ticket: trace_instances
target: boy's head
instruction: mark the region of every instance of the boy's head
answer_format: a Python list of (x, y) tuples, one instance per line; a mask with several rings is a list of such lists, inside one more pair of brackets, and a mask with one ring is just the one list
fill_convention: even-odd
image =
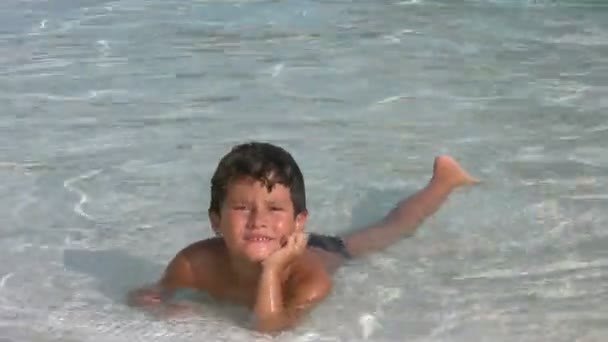
[(233, 252), (252, 261), (261, 261), (281, 246), (281, 240), (295, 231), (303, 229), (307, 218), (305, 188), (303, 176), (294, 158), (283, 148), (268, 143), (251, 142), (234, 146), (220, 161), (211, 179), (211, 202), (209, 208), (209, 215), (214, 231), (223, 237), (229, 249)]

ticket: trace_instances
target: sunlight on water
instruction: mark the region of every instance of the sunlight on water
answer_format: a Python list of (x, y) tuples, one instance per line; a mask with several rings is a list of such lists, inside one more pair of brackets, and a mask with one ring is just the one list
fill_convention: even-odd
[(608, 47), (607, 4), (600, 1), (424, 0), (379, 2), (165, 1), (69, 1), (55, 2), (6, 0), (0, 4), (0, 96), (4, 115), (0, 116), (0, 202), (0, 259), (0, 341), (199, 341), (270, 340), (247, 329), (248, 314), (239, 308), (204, 305), (204, 316), (158, 321), (123, 305), (127, 290), (157, 279), (169, 259), (182, 247), (194, 240), (211, 236), (206, 214), (210, 176), (219, 158), (235, 143), (260, 138), (289, 148), (305, 173), (312, 231), (336, 234), (379, 218), (400, 199), (416, 191), (429, 179), (435, 154), (451, 154), (484, 183), (475, 188), (456, 192), (415, 237), (400, 242), (385, 252), (352, 263), (337, 273), (334, 293), (302, 325), (275, 338), (280, 341), (603, 341), (608, 337), (606, 236), (607, 160), (603, 147), (608, 143)]

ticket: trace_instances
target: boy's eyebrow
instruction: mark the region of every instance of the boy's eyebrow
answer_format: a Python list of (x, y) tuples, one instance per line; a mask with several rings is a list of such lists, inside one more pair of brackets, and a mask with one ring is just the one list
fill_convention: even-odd
[(240, 197), (238, 198), (230, 198), (225, 200), (225, 203), (231, 204), (235, 204), (242, 203), (248, 201), (244, 198)]
[(269, 200), (264, 201), (268, 204), (277, 205), (285, 205), (287, 204), (286, 202), (288, 201), (284, 200), (269, 199)]

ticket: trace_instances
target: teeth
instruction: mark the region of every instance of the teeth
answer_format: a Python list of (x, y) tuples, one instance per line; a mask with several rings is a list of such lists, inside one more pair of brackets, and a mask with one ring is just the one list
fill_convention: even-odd
[(257, 242), (268, 241), (270, 240), (270, 238), (264, 237), (252, 237), (254, 238), (250, 238), (249, 240)]

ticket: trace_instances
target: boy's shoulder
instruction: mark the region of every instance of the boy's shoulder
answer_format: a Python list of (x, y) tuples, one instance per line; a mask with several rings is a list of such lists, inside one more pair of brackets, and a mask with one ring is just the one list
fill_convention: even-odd
[(170, 262), (161, 281), (164, 286), (169, 288), (180, 287), (187, 287), (200, 289), (204, 289), (213, 286), (214, 280), (223, 268), (224, 259), (221, 255), (225, 255), (225, 246), (222, 239), (216, 238), (211, 238), (194, 242), (180, 250)]
[(216, 264), (223, 259), (226, 254), (226, 247), (222, 238), (214, 237), (194, 242), (183, 248), (177, 255), (187, 260), (193, 267), (204, 265), (209, 267), (211, 263)]
[(323, 259), (315, 252), (307, 249), (296, 262), (289, 276), (289, 279), (297, 284), (304, 284), (310, 282), (325, 281), (330, 279), (330, 275)]
[(222, 238), (216, 237), (211, 237), (213, 238), (208, 238), (191, 243), (182, 249), (179, 253), (182, 253), (186, 255), (194, 255), (200, 253), (216, 253), (221, 250), (225, 248), (225, 244)]
[(321, 258), (314, 251), (306, 250), (298, 259), (293, 266), (286, 280), (286, 292), (288, 296), (286, 299), (287, 303), (296, 307), (305, 307), (311, 304), (319, 301), (326, 297), (330, 292), (333, 286), (331, 277)]

